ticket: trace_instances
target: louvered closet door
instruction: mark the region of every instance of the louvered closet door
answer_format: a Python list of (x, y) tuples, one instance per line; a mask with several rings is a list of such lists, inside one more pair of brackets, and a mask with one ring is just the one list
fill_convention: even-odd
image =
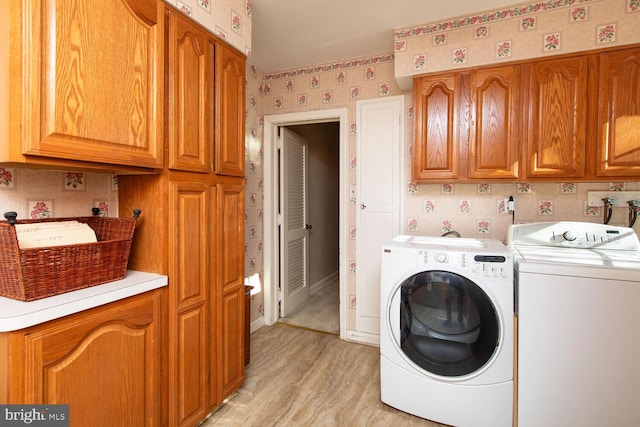
[(281, 244), (281, 285), (282, 295), (280, 309), (282, 317), (286, 317), (304, 304), (309, 297), (308, 268), (308, 238), (309, 232), (307, 228), (307, 141), (287, 128), (281, 128), (282, 143), (281, 154), (280, 185), (282, 222), (280, 226)]

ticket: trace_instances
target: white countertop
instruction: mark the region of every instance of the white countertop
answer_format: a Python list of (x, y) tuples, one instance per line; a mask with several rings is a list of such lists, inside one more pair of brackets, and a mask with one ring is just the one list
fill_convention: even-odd
[(14, 331), (56, 319), (102, 305), (166, 286), (168, 282), (167, 276), (151, 273), (128, 270), (125, 278), (121, 280), (107, 283), (29, 302), (25, 302), (4, 297), (0, 297), (0, 332)]

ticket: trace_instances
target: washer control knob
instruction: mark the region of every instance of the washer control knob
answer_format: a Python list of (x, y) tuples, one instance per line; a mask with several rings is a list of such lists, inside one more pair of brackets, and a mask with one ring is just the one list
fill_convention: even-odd
[(577, 237), (575, 233), (571, 230), (568, 230), (563, 233), (563, 235), (564, 239), (568, 241), (575, 241)]
[(437, 253), (435, 257), (435, 260), (440, 263), (445, 263), (448, 259), (447, 255), (448, 254), (440, 252), (442, 253)]

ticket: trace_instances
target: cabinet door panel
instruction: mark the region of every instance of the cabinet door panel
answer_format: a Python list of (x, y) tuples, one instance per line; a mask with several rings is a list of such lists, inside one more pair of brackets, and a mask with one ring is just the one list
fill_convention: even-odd
[(219, 394), (221, 399), (225, 398), (242, 384), (244, 380), (244, 239), (244, 189), (243, 185), (221, 184), (218, 188), (218, 224), (217, 228), (218, 238), (218, 279), (216, 289), (219, 296), (219, 317), (218, 322), (220, 330), (219, 345)]
[(30, 328), (24, 332), (25, 401), (32, 403), (69, 404), (71, 426), (94, 425), (97, 419), (104, 425), (129, 425), (152, 426), (161, 424), (159, 413), (162, 407), (159, 396), (161, 388), (160, 375), (161, 356), (159, 320), (160, 306), (160, 291), (156, 291)]
[(169, 118), (168, 124), (169, 138), (169, 167), (175, 169), (202, 172), (210, 171), (212, 143), (213, 115), (213, 87), (214, 45), (210, 42), (206, 32), (200, 29), (194, 23), (172, 11), (169, 15), (169, 51), (168, 55), (169, 71)]
[(170, 204), (173, 208), (168, 225), (174, 230), (169, 250), (170, 293), (169, 298), (169, 379), (170, 419), (173, 425), (192, 425), (204, 418), (207, 412), (206, 382), (208, 378), (208, 363), (207, 350), (209, 343), (207, 320), (207, 290), (209, 274), (209, 258), (207, 224), (209, 219), (207, 186), (202, 183), (180, 182), (171, 182)]
[(458, 155), (459, 151), (457, 133), (456, 101), (455, 97), (460, 87), (459, 75), (453, 76), (441, 76), (427, 77), (416, 79), (414, 85), (415, 128), (413, 174), (415, 180), (447, 178), (458, 178)]
[(544, 61), (526, 65), (527, 75), (525, 98), (525, 109), (528, 120), (523, 130), (523, 138), (526, 142), (526, 156), (523, 160), (526, 165), (526, 177), (579, 178), (585, 176), (585, 159), (589, 134), (588, 105), (588, 96), (591, 86), (589, 82), (589, 57), (582, 57)]
[(221, 397), (223, 399), (227, 397), (243, 384), (244, 378), (244, 288), (243, 286), (227, 292), (222, 295), (221, 306), (222, 319), (221, 324), (221, 351), (220, 361), (221, 369), (220, 373)]
[(516, 179), (518, 175), (518, 152), (517, 148), (519, 125), (519, 67), (501, 67), (477, 71), (471, 74), (471, 111), (473, 115), (470, 130), (469, 163), (469, 178), (501, 178)]
[(602, 176), (632, 176), (636, 177), (640, 175), (640, 49), (635, 49), (601, 54), (600, 61), (598, 132), (597, 175)]
[(243, 285), (244, 277), (244, 190), (243, 185), (234, 185), (224, 184), (219, 186), (218, 193), (218, 198), (219, 220), (218, 224), (219, 254), (220, 258), (219, 269), (221, 284), (224, 290)]
[(245, 60), (243, 56), (224, 45), (219, 43), (217, 52), (216, 65), (216, 119), (215, 170), (217, 174), (244, 177), (245, 164)]
[(127, 0), (102, 2), (65, 0), (53, 1), (29, 0), (24, 2), (23, 19), (23, 78), (24, 92), (31, 95), (24, 98), (20, 117), (24, 124), (22, 131), (23, 153), (55, 158), (158, 168), (162, 166), (163, 121), (163, 22), (159, 4), (153, 1), (144, 0), (133, 6)]

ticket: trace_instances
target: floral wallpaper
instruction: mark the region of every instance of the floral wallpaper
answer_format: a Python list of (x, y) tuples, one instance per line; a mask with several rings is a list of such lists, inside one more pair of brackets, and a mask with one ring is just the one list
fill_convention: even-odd
[(0, 166), (0, 208), (3, 214), (8, 211), (16, 211), (19, 219), (59, 218), (92, 215), (92, 208), (96, 207), (100, 209), (100, 216), (118, 216), (118, 185), (117, 176), (104, 174), (81, 172), (64, 172), (17, 168), (9, 168)]
[(403, 88), (408, 89), (411, 84), (411, 76), (435, 71), (488, 64), (509, 60), (518, 60), (608, 47), (614, 45), (640, 42), (640, 32), (637, 27), (640, 16), (640, 0), (551, 0), (519, 4), (503, 9), (395, 30), (394, 42), (396, 74)]
[(164, 0), (208, 29), (209, 31), (228, 43), (247, 56), (251, 56), (251, 28), (253, 5), (253, 0)]

